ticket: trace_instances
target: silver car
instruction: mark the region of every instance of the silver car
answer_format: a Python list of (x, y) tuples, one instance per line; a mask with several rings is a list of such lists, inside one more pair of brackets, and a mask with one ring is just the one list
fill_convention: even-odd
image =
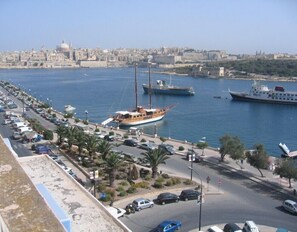
[(150, 208), (154, 206), (154, 204), (151, 200), (143, 198), (137, 198), (139, 199), (135, 199), (132, 203), (135, 207), (136, 210), (138, 211), (146, 208)]
[(297, 203), (291, 200), (285, 200), (283, 203), (283, 205), (284, 209), (294, 214), (297, 214)]

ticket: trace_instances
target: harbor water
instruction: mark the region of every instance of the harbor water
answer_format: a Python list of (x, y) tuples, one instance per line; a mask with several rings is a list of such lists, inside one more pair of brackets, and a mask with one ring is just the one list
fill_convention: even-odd
[[(219, 139), (226, 134), (239, 137), (247, 149), (251, 149), (256, 144), (263, 144), (269, 155), (280, 156), (281, 152), (278, 146), (280, 142), (286, 144), (290, 150), (297, 150), (297, 106), (265, 104), (261, 103), (237, 102), (232, 100), (227, 89), (238, 91), (250, 91), (252, 80), (211, 79), (203, 77), (197, 78), (171, 75), (171, 81), (173, 85), (186, 86), (192, 86), (196, 92), (195, 96), (152, 95), (153, 107), (175, 105), (162, 121), (156, 123), (139, 126), (148, 134), (153, 134), (156, 128), (158, 136), (169, 137), (190, 142), (197, 142), (205, 137), (208, 144), (213, 147), (220, 147)], [(135, 108), (134, 77), (134, 68), (103, 68), (101, 69), (37, 69), (15, 70), (0, 70), (0, 80), (8, 81), (24, 90), (33, 96), (52, 105), (57, 110), (64, 111), (64, 105), (70, 105), (76, 107), (76, 117), (83, 119), (87, 117), (89, 121), (100, 124), (116, 111)], [(144, 94), (142, 84), (148, 82), (148, 74), (146, 69), (138, 69), (138, 105), (148, 106), (149, 102), (148, 95)], [(297, 91), (297, 82), (263, 82), (271, 88), (278, 84), (288, 90)], [(169, 76), (164, 74), (152, 73), (150, 78), (154, 81), (164, 79), (169, 82)]]

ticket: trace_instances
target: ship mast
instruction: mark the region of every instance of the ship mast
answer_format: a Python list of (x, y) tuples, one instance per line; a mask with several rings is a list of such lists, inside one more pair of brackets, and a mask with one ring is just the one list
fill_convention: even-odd
[(149, 107), (151, 110), (152, 106), (151, 91), (151, 81), (150, 72), (151, 64), (149, 63), (148, 67), (149, 65)]
[(137, 63), (135, 63), (135, 93), (136, 105), (135, 109), (137, 110), (138, 105), (138, 101), (137, 92), (138, 92), (137, 87)]

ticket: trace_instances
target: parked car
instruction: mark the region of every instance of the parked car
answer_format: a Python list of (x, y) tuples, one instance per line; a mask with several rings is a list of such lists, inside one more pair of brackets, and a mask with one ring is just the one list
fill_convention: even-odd
[(38, 154), (47, 154), (50, 150), (51, 149), (44, 145), (41, 146), (37, 146), (35, 149), (35, 152)]
[(175, 150), (173, 146), (174, 145), (166, 144), (162, 143), (164, 144), (160, 144), (158, 147), (158, 148), (166, 153), (166, 154), (171, 155), (175, 154), (176, 151)]
[(146, 208), (150, 208), (154, 206), (154, 204), (151, 200), (143, 198), (137, 198), (139, 199), (135, 199), (132, 203), (135, 207), (136, 210), (138, 211)]
[(176, 202), (176, 203), (179, 202), (179, 197), (175, 194), (167, 192), (159, 194), (156, 200), (157, 203), (160, 204), (164, 205), (164, 204)]
[(188, 150), (186, 157), (188, 161), (189, 160), (192, 158), (194, 158), (193, 161), (194, 162), (201, 162), (203, 161), (203, 157), (201, 156), (196, 152), (192, 150)]
[(110, 213), (113, 217), (118, 218), (124, 216), (124, 215), (126, 212), (126, 210), (120, 208), (112, 207), (106, 207), (106, 208)]
[(109, 141), (114, 141), (115, 137), (112, 135), (105, 135), (104, 138), (104, 140)]
[(244, 223), (243, 230), (245, 232), (259, 232), (259, 230), (255, 223), (252, 221), (247, 221)]
[(139, 147), (141, 149), (148, 150), (146, 151), (153, 150), (154, 150), (158, 148), (159, 147), (155, 144), (150, 142), (147, 142), (139, 144), (138, 148)]
[(138, 144), (135, 140), (131, 139), (126, 139), (128, 140), (124, 140), (123, 144), (127, 146), (136, 147)]
[(223, 230), (222, 230), (216, 226), (211, 226), (213, 227), (208, 228), (207, 232), (223, 232)]
[(9, 119), (5, 119), (3, 122), (4, 125), (10, 124), (12, 121)]
[(297, 203), (295, 201), (289, 200), (285, 200), (282, 205), (283, 205), (283, 208), (289, 212), (295, 214), (297, 214)]
[(180, 195), (179, 198), (181, 200), (187, 201), (188, 200), (199, 200), (199, 201), (201, 200), (197, 198), (200, 196), (200, 192), (197, 191), (192, 189), (186, 189), (188, 190), (183, 190)]
[(180, 229), (182, 224), (181, 223), (180, 221), (172, 220), (166, 220), (164, 221), (158, 225), (155, 231), (158, 232), (172, 232)]
[(59, 157), (59, 155), (53, 153), (49, 153), (48, 156), (54, 160), (57, 160)]
[(237, 224), (233, 223), (227, 223), (224, 227), (223, 231), (226, 232), (242, 232), (242, 230)]

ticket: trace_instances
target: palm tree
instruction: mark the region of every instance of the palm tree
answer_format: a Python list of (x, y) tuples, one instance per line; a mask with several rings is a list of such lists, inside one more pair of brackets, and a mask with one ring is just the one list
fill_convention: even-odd
[(67, 128), (66, 137), (67, 135), (68, 150), (70, 151), (72, 146), (76, 141), (76, 134), (78, 133), (78, 129), (75, 127), (69, 127)]
[(98, 141), (96, 137), (92, 135), (93, 136), (87, 136), (85, 142), (86, 146), (86, 150), (87, 149), (91, 160), (93, 160), (93, 156), (95, 153), (97, 149), (98, 143)]
[(101, 140), (99, 143), (97, 149), (98, 147), (98, 153), (99, 151), (102, 155), (102, 158), (103, 160), (106, 159), (107, 155), (111, 152), (111, 144), (108, 142), (104, 140)]
[(113, 152), (110, 152), (106, 157), (106, 158), (104, 162), (106, 165), (109, 171), (109, 179), (110, 187), (113, 187), (114, 185), (115, 177), (117, 169), (122, 165), (123, 161), (119, 155)]
[(67, 128), (65, 126), (59, 125), (56, 130), (56, 132), (58, 136), (58, 144), (62, 144), (63, 141), (66, 136), (67, 132)]
[(153, 150), (150, 150), (146, 153), (142, 154), (144, 155), (144, 161), (149, 163), (152, 170), (152, 178), (155, 178), (157, 174), (158, 170), (158, 166), (161, 164), (165, 164), (165, 160), (169, 158), (166, 153), (163, 150), (157, 149)]
[(78, 150), (80, 156), (82, 152), (82, 150), (85, 146), (86, 148), (86, 136), (84, 132), (79, 130), (75, 136), (75, 141), (76, 139), (75, 145), (79, 146), (78, 147)]

